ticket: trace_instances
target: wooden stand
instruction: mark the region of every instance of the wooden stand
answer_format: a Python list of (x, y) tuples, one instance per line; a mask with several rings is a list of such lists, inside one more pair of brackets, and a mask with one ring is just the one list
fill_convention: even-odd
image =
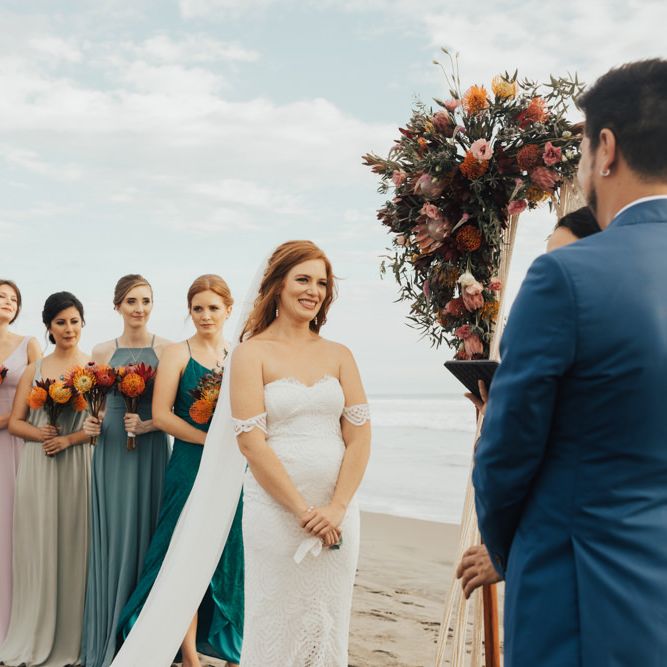
[(500, 645), (499, 630), (498, 607), (498, 600), (496, 584), (492, 584), (483, 586), (484, 631), (485, 651), (485, 667), (500, 667), (501, 663), (500, 658)]

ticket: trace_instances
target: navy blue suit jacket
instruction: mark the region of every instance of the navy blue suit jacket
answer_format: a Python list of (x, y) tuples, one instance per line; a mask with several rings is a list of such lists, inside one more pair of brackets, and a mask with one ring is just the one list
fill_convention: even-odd
[(512, 309), (501, 344), (502, 362), (493, 381), (473, 473), (478, 518), (482, 537), (506, 583), (505, 626), (505, 667), (665, 667), (667, 663), (667, 198), (635, 204), (618, 215), (605, 231), (538, 258), (530, 269)]

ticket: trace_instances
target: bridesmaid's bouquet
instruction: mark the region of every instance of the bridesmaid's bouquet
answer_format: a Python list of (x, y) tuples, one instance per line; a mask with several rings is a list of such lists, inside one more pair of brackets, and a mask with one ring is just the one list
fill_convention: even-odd
[[(139, 400), (154, 379), (157, 370), (143, 363), (121, 367), (116, 370), (116, 385), (118, 390), (123, 397), (126, 405), (127, 412), (136, 414)], [(128, 450), (134, 450), (136, 446), (136, 437), (134, 433), (128, 432), (127, 446)]]
[(190, 407), (189, 414), (193, 421), (198, 424), (206, 424), (210, 423), (211, 419), (219, 398), (223, 374), (216, 370), (201, 377), (198, 384), (191, 392), (193, 398), (193, 402)]
[(0, 365), (0, 385), (2, 385), (7, 374), (9, 369), (3, 365)]
[(87, 408), (85, 398), (75, 390), (68, 386), (65, 380), (55, 380), (47, 378), (42, 380), (36, 381), (29, 394), (27, 402), (29, 407), (34, 410), (43, 409), (47, 412), (50, 426), (56, 426), (57, 419), (68, 405), (77, 413)]
[[(116, 371), (110, 366), (106, 364), (98, 364), (90, 361), (86, 366), (78, 366), (72, 369), (68, 375), (66, 381), (67, 385), (77, 392), (86, 402), (92, 416), (98, 419), (106, 400), (106, 396), (116, 383)], [(92, 436), (90, 442), (92, 446), (96, 444), (98, 436)]]

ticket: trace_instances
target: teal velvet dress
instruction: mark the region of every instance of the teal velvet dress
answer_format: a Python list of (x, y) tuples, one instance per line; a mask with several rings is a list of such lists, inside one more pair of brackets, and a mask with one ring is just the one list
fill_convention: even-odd
[[(244, 562), (242, 536), (242, 500), (240, 500), (225, 548), (198, 611), (197, 650), (202, 654), (237, 663), (240, 659), (243, 632), (244, 584)], [(118, 628), (119, 641), (123, 642), (136, 621), (154, 583), (170, 543), (171, 537), (196, 478), (203, 451), (202, 446), (175, 439), (172, 455), (166, 470), (164, 491), (158, 524), (146, 556), (141, 577), (137, 586), (121, 613)], [(188, 415), (193, 399), (190, 392), (196, 387), (201, 377), (211, 371), (190, 357), (180, 381), (174, 408), (175, 414), (200, 430), (207, 431), (209, 424), (196, 424)], [(212, 522), (216, 518), (212, 509)]]
[[(124, 427), (125, 403), (121, 395), (111, 391), (107, 396), (105, 415), (93, 456), (91, 498), (91, 531), (82, 646), (82, 663), (89, 667), (107, 667), (112, 661), (116, 647), (116, 631), (121, 611), (137, 585), (149, 544), (157, 525), (169, 452), (167, 435), (159, 430), (137, 436), (135, 450), (127, 450), (127, 434)], [(109, 364), (115, 367), (142, 362), (155, 368), (159, 361), (153, 348), (118, 348), (118, 343)], [(139, 400), (137, 411), (142, 420), (151, 419), (152, 385)]]

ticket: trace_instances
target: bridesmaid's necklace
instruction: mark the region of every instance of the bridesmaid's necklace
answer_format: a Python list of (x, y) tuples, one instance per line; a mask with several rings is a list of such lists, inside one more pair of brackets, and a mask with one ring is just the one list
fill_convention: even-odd
[(142, 350), (149, 346), (138, 346), (134, 347), (126, 346), (120, 346), (127, 350), (129, 354), (131, 362), (131, 365), (135, 366), (140, 363), (139, 359), (132, 350)]

